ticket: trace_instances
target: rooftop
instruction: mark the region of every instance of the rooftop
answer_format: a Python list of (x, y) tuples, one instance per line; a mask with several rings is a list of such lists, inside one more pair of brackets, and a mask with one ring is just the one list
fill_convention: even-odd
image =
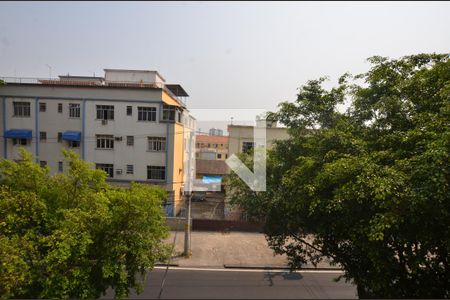
[(227, 136), (219, 136), (213, 135), (215, 136), (207, 135), (196, 135), (195, 138), (196, 138), (196, 142), (207, 143), (213, 143), (224, 144), (228, 144), (229, 137)]
[[(23, 77), (0, 77), (0, 80), (4, 81), (6, 84), (21, 85), (55, 85), (60, 86), (83, 87), (120, 88), (156, 89), (162, 89), (174, 98), (179, 101), (182, 106), (185, 106), (183, 98), (189, 96), (180, 84), (167, 84), (160, 82), (124, 81), (115, 81), (107, 80), (103, 77), (92, 76), (68, 75), (61, 75), (57, 78), (45, 78)], [(146, 72), (155, 73), (162, 78), (157, 71), (132, 70), (114, 69), (105, 69), (105, 70), (142, 72)]]

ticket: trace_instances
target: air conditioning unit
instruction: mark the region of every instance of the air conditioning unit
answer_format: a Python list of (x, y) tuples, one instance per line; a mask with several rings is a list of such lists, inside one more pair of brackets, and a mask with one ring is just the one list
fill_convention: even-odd
[(121, 175), (122, 173), (122, 169), (116, 169), (116, 173), (117, 175)]
[(116, 142), (117, 141), (122, 141), (122, 137), (120, 136), (121, 137), (116, 137), (114, 138)]
[(109, 120), (103, 119), (102, 121), (102, 125), (107, 125), (108, 121)]

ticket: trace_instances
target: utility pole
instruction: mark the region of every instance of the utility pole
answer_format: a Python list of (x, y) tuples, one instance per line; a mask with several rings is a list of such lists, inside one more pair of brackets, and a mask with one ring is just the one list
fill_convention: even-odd
[(184, 254), (185, 257), (190, 257), (191, 255), (191, 203), (193, 184), (193, 177), (191, 164), (192, 162), (192, 145), (193, 135), (195, 128), (190, 128), (190, 134), (188, 150), (188, 169), (187, 167), (188, 173), (187, 182), (185, 186), (185, 193), (184, 193), (186, 201), (186, 218), (185, 231)]
[(190, 257), (191, 255), (191, 251), (190, 247), (191, 241), (190, 237), (191, 233), (191, 193), (189, 190), (186, 194), (186, 205), (187, 203), (186, 212), (186, 216), (185, 233), (184, 252), (184, 256), (186, 257)]

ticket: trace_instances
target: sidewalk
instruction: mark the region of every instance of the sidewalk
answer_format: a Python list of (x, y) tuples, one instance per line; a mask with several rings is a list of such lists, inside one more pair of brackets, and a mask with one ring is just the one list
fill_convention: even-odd
[[(189, 258), (182, 257), (184, 246), (184, 232), (180, 231), (171, 233), (170, 237), (166, 241), (172, 245), (176, 233), (176, 238), (174, 254), (170, 263), (179, 265), (181, 267), (199, 267), (222, 268), (226, 265), (230, 267), (270, 267), (274, 268), (287, 267), (287, 256), (275, 255), (268, 245), (264, 235), (259, 233), (229, 232), (231, 233), (194, 231), (191, 235), (191, 246), (192, 256)], [(322, 262), (316, 267), (339, 269), (335, 266), (331, 266), (326, 262)], [(304, 267), (313, 268), (311, 264)]]

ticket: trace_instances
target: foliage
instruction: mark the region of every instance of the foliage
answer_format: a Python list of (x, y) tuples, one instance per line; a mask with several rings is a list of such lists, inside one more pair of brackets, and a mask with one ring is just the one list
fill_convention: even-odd
[[(357, 76), (344, 75), (336, 88), (327, 91), (322, 85), (324, 79), (310, 81), (299, 89), (297, 100), (293, 103), (280, 103), (279, 111), (270, 114), (270, 118), (278, 120), (287, 126), (291, 135), (289, 140), (277, 142), (275, 147), (268, 151), (267, 172), (267, 192), (253, 192), (233, 173), (229, 178), (229, 194), (235, 204), (241, 206), (254, 221), (263, 222), (269, 243), (276, 253), (288, 255), (292, 267), (298, 268), (307, 261), (317, 263), (324, 257), (330, 258), (345, 269), (344, 279), (355, 282), (360, 297), (399, 298), (450, 298), (450, 193), (449, 188), (450, 110), (450, 62), (448, 54), (420, 54), (396, 59), (373, 57), (368, 60), (373, 65), (368, 72)], [(336, 107), (345, 103), (348, 107), (347, 112), (340, 112)]]
[(126, 297), (130, 288), (141, 290), (141, 284), (147, 269), (151, 269), (156, 261), (164, 259), (168, 253), (163, 241), (167, 234), (167, 229), (164, 224), (164, 215), (161, 205), (167, 193), (160, 188), (133, 183), (129, 189), (109, 186), (105, 181), (106, 175), (104, 171), (91, 169), (88, 164), (78, 159), (74, 152), (63, 152), (70, 166), (66, 174), (50, 175), (48, 168), (41, 168), (25, 150), (21, 149), (21, 161), (1, 160), (0, 165), (0, 294), (1, 298), (97, 298), (110, 287), (114, 288), (117, 298)]

